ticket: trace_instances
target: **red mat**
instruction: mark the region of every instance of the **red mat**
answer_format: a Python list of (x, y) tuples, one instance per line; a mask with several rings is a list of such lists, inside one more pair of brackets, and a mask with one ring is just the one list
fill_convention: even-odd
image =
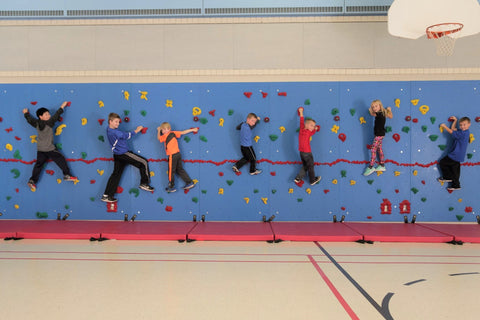
[(456, 241), (459, 241), (473, 243), (480, 243), (480, 226), (478, 223), (472, 224), (446, 224), (426, 223), (422, 223), (418, 225), (440, 232), (447, 234), (452, 235)]
[(89, 239), (92, 237), (99, 238), (105, 222), (101, 221), (67, 221), (59, 220), (61, 221), (53, 220), (17, 220), (16, 223), (11, 225), (12, 231), (16, 231), (16, 237), (31, 239)]
[(330, 241), (341, 242), (362, 240), (363, 238), (362, 234), (358, 233), (345, 225), (344, 223), (322, 222), (272, 222), (272, 229), (275, 236), (275, 240), (304, 241)]
[(0, 220), (0, 238), (9, 238), (17, 236), (15, 230), (13, 226), (17, 223), (18, 223), (17, 220)]
[(257, 222), (204, 222), (202, 223), (198, 223), (196, 226), (188, 235), (188, 240), (201, 240), (224, 241), (274, 241), (274, 236), (269, 223)]
[(417, 224), (395, 223), (376, 223), (346, 222), (345, 224), (353, 230), (363, 235), (365, 241), (401, 242), (426, 242), (435, 243), (448, 242), (453, 240), (453, 236), (421, 226)]
[(101, 236), (108, 239), (127, 240), (187, 240), (187, 235), (195, 226), (198, 222), (180, 222), (136, 221), (134, 222), (110, 222), (104, 225), (101, 234)]

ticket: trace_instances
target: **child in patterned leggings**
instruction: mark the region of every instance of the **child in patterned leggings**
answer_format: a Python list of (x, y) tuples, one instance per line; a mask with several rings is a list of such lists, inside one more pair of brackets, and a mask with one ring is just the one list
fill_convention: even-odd
[[(369, 165), (365, 170), (363, 174), (364, 176), (368, 176), (376, 171), (385, 171), (384, 159), (384, 155), (382, 147), (382, 143), (386, 132), (385, 127), (386, 118), (394, 118), (390, 107), (384, 108), (380, 100), (374, 100), (371, 104), (369, 111), (370, 115), (375, 116), (374, 129), (374, 134), (375, 136), (371, 148), (371, 159)], [(379, 164), (375, 169), (374, 167), (377, 156), (377, 149), (378, 151), (379, 160)]]

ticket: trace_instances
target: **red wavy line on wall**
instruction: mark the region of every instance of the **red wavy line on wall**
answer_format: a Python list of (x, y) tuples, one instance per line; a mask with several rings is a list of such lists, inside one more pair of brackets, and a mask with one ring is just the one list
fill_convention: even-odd
[[(411, 167), (418, 167), (427, 168), (435, 165), (439, 162), (435, 161), (424, 164), (416, 162), (414, 163), (400, 163), (396, 161), (387, 159), (385, 162), (394, 164), (398, 166)], [(231, 160), (215, 161), (211, 160), (189, 159), (184, 159), (183, 162), (188, 163), (192, 163), (213, 164), (217, 166), (223, 165), (226, 163), (234, 163), (238, 160)], [(324, 165), (333, 166), (339, 163), (358, 164), (368, 164), (370, 161), (361, 161), (342, 159), (338, 159), (332, 162), (315, 162), (315, 165), (326, 166)], [(274, 165), (294, 165), (301, 164), (301, 161), (274, 161), (267, 159), (260, 159), (256, 161), (260, 163), (265, 162)], [(113, 158), (107, 158), (101, 157), (89, 160), (83, 159), (66, 159), (70, 162), (82, 162), (87, 164), (91, 164), (98, 161), (113, 161)], [(0, 162), (12, 162), (25, 164), (29, 165), (34, 164), (36, 160), (26, 161), (18, 159), (0, 159)], [(480, 165), (480, 162), (463, 162), (461, 166), (476, 166)], [(165, 159), (148, 159), (149, 162), (165, 162), (168, 160), (164, 158)]]

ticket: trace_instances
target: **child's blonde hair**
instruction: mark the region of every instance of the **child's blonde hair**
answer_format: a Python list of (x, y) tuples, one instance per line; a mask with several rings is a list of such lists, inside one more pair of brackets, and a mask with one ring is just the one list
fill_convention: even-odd
[(160, 126), (160, 128), (162, 131), (166, 129), (171, 130), (171, 125), (167, 122), (163, 122)]
[(109, 122), (115, 119), (121, 119), (121, 117), (116, 113), (113, 112), (109, 114), (108, 119)]
[(313, 122), (313, 124), (316, 124), (316, 121), (313, 119), (309, 118), (305, 120), (305, 124), (310, 123), (308, 122)]
[(371, 114), (374, 113), (373, 110), (373, 106), (376, 102), (377, 103), (380, 105), (380, 112), (384, 115), (382, 116), (386, 116), (387, 112), (387, 111), (383, 106), (382, 102), (378, 99), (374, 99), (376, 100), (373, 100), (370, 106), (369, 111)]

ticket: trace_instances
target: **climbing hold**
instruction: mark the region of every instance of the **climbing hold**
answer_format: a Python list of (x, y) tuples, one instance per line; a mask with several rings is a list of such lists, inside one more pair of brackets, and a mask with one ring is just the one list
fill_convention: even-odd
[(11, 169), (10, 172), (14, 174), (14, 178), (17, 179), (20, 175), (20, 171), (17, 169)]
[(338, 136), (339, 139), (343, 142), (345, 142), (346, 138), (346, 135), (344, 133), (340, 133)]
[(233, 109), (229, 109), (228, 111), (228, 115), (230, 116), (234, 114), (234, 110)]
[(439, 130), (442, 134), (444, 130), (444, 128), (443, 127), (439, 127)]
[(399, 176), (401, 173), (398, 171), (394, 171), (394, 176)]
[(104, 142), (105, 140), (103, 135), (99, 135), (98, 138), (99, 141)]
[(301, 198), (297, 198), (297, 202), (303, 202), (303, 199)]
[(340, 111), (336, 108), (334, 108), (331, 110), (331, 114), (333, 115), (337, 115), (339, 112)]
[(430, 120), (432, 124), (434, 124), (436, 120), (436, 117), (430, 117)]
[(472, 133), (470, 133), (469, 138), (469, 143), (473, 143), (475, 139), (474, 136), (474, 134)]
[(104, 174), (104, 170), (97, 169), (97, 173), (101, 176)]
[(381, 189), (377, 189), (376, 191), (378, 195), (379, 194), (382, 192)]
[(88, 121), (87, 118), (82, 118), (81, 121), (82, 126), (86, 125)]
[(224, 177), (224, 173), (223, 172), (219, 172), (218, 175), (222, 177), (223, 175)]
[(472, 153), (467, 153), (467, 158), (470, 159), (474, 156), (473, 155)]
[(99, 124), (99, 125), (103, 125), (103, 121), (104, 123), (105, 119), (99, 119), (97, 120)]
[(271, 120), (270, 119), (269, 117), (265, 117), (264, 120), (265, 123), (267, 123)]
[(206, 142), (208, 141), (206, 137), (202, 135), (201, 134), (200, 139), (201, 141)]
[(248, 98), (250, 98), (252, 94), (252, 92), (244, 92), (244, 95)]
[(148, 101), (147, 94), (149, 93), (146, 91), (139, 91), (140, 95), (141, 95), (140, 98), (141, 99)]
[(273, 134), (269, 135), (270, 140), (273, 141), (277, 140), (278, 138), (278, 136)]
[(400, 98), (399, 100), (398, 98), (394, 100), (395, 105), (398, 109), (400, 106)]
[(164, 201), (164, 199), (160, 197), (158, 199), (157, 197), (157, 202), (160, 202), (162, 205)]
[(202, 112), (202, 110), (198, 107), (193, 107), (192, 110), (192, 114), (193, 116), (197, 116), (201, 114)]
[(415, 106), (418, 104), (419, 100), (420, 99), (414, 99), (409, 101)]
[(438, 145), (439, 149), (443, 151), (446, 149), (446, 145)]
[(427, 131), (428, 127), (424, 125), (421, 127), (421, 128), (424, 133)]
[(413, 173), (414, 176), (417, 176), (418, 175), (418, 171), (416, 170), (414, 170)]
[(397, 142), (400, 140), (400, 135), (396, 133), (391, 137)]
[(146, 116), (147, 114), (148, 113), (144, 110), (141, 110), (140, 113), (142, 116)]
[(307, 99), (304, 101), (304, 105), (310, 105), (311, 104), (310, 99)]
[(364, 118), (365, 117), (361, 117), (359, 118), (360, 124), (366, 124), (366, 122)]
[(270, 172), (271, 177), (272, 176), (276, 176), (276, 172), (275, 171), (271, 171), (273, 172)]
[(294, 192), (293, 188), (289, 188), (288, 191), (289, 194), (293, 194), (293, 190)]
[(59, 125), (56, 129), (55, 134), (57, 136), (61, 134), (63, 130), (66, 126), (65, 124), (63, 124)]
[(461, 198), (459, 198), (458, 201), (460, 203), (464, 200)]
[(100, 100), (99, 99), (98, 104), (100, 108), (104, 107), (104, 102)]
[(304, 181), (302, 180), (298, 181), (300, 182), (295, 182), (296, 185), (301, 188), (302, 186), (303, 188)]
[(335, 116), (334, 119), (334, 121), (338, 121), (336, 122), (340, 121), (340, 117), (339, 116)]
[(165, 209), (167, 212), (171, 212), (173, 210), (172, 206), (166, 206)]
[(350, 111), (351, 116), (354, 116), (356, 112), (356, 109), (351, 108), (349, 111)]
[(331, 131), (335, 133), (336, 134), (339, 132), (337, 131), (341, 128), (337, 125), (333, 125), (331, 129)]
[(406, 116), (405, 119), (405, 121), (408, 121), (406, 122), (411, 121), (411, 116)]
[(464, 218), (464, 215), (456, 215), (457, 220), (460, 221)]
[(375, 180), (367, 180), (367, 183), (370, 185), (372, 185), (374, 181)]
[(272, 194), (274, 194), (278, 191), (275, 189), (273, 189), (271, 190)]
[(262, 97), (265, 98), (268, 96), (268, 93), (264, 92), (262, 92)]
[(37, 139), (36, 141), (37, 135), (32, 135), (30, 136), (31, 142), (32, 143), (37, 143)]
[(438, 135), (430, 135), (428, 136), (429, 138), (432, 142), (437, 140), (438, 139)]
[(406, 126), (405, 125), (402, 129), (403, 132), (408, 133), (410, 129), (410, 128)]
[(125, 90), (126, 91), (123, 91), (124, 98), (125, 100), (129, 100), (129, 92)]
[(392, 131), (392, 127), (388, 126), (386, 126), (385, 129), (387, 133)]
[(167, 98), (165, 105), (167, 107), (172, 108), (173, 106), (173, 100), (168, 100)]
[(355, 185), (356, 183), (356, 181), (354, 180), (350, 180), (350, 185)]
[(91, 181), (90, 179), (90, 184), (95, 184), (96, 180), (92, 179)]
[(254, 140), (257, 144), (260, 138), (259, 136), (256, 136), (255, 135)]
[(423, 105), (419, 107), (419, 111), (424, 115), (429, 111), (429, 106), (425, 105)]
[(337, 179), (334, 179), (333, 178), (332, 183), (336, 185), (338, 182), (338, 180)]
[(454, 207), (449, 207), (449, 211), (453, 211), (454, 209)]
[(203, 194), (207, 194), (207, 190), (201, 190), (202, 195)]
[(279, 126), (279, 129), (281, 133), (285, 132), (286, 128), (285, 130), (285, 127), (281, 126), (280, 128)]
[(308, 188), (305, 190), (307, 194), (311, 194), (311, 190), (312, 189)]
[(391, 214), (391, 202), (387, 199), (383, 199), (383, 201), (380, 206), (381, 212), (381, 214)]
[(376, 171), (377, 177), (383, 174), (385, 172), (381, 171)]
[(473, 212), (473, 208), (469, 206), (465, 207), (465, 212), (468, 213), (472, 213)]
[(216, 112), (215, 108), (214, 110), (209, 111), (209, 113), (213, 118), (215, 115), (215, 110)]
[(287, 93), (285, 92), (278, 92), (278, 96), (282, 96), (286, 97), (287, 95)]
[(411, 188), (411, 190), (415, 195), (419, 190), (417, 188)]
[(331, 191), (328, 189), (324, 189), (324, 193), (326, 194)]
[(346, 175), (347, 171), (345, 170), (341, 170), (341, 177), (346, 177)]
[(254, 193), (258, 193), (260, 191), (258, 189), (254, 189), (253, 191)]
[(5, 148), (10, 151), (14, 150), (13, 149), (12, 145), (8, 143), (5, 145)]
[(36, 214), (37, 218), (42, 219), (44, 219), (48, 218), (48, 213), (44, 212), (36, 212)]
[(264, 204), (267, 204), (268, 198), (264, 197), (266, 198), (262, 197), (261, 199)]
[(184, 136), (184, 141), (188, 142), (186, 143), (190, 142), (191, 138), (187, 136)]
[(426, 197), (422, 197), (421, 200), (422, 202), (426, 202), (427, 198)]
[(58, 150), (60, 150), (62, 149), (62, 144), (61, 143), (58, 143), (56, 144), (55, 145)]
[(54, 170), (47, 170), (44, 172), (50, 175), (53, 176), (54, 172)]
[(87, 155), (87, 153), (85, 152), (81, 152), (81, 157), (82, 159), (86, 159)]
[(219, 126), (223, 127), (224, 125), (224, 120), (225, 119), (221, 118), (219, 120)]
[(146, 133), (148, 129), (148, 127), (143, 127), (141, 131), (142, 134), (146, 134)]
[(228, 180), (226, 181), (229, 186), (231, 186), (232, 185), (234, 181), (232, 180)]
[(198, 201), (199, 201), (197, 197), (193, 197), (192, 200), (194, 203), (198, 203)]
[(91, 197), (88, 199), (92, 202), (94, 202), (96, 200), (95, 197)]
[(219, 188), (218, 190), (218, 194), (223, 195), (224, 193), (224, 189), (223, 188)]
[(20, 151), (18, 150), (16, 150), (13, 155), (14, 158), (20, 160), (22, 160), (22, 158), (20, 154)]
[(12, 132), (13, 128), (12, 130), (12, 127), (10, 127), (4, 130), (8, 133)]
[(247, 205), (249, 202), (251, 200), (247, 197), (245, 197), (243, 198)]
[(208, 119), (206, 118), (201, 118), (199, 119), (200, 123), (204, 124), (208, 123)]

